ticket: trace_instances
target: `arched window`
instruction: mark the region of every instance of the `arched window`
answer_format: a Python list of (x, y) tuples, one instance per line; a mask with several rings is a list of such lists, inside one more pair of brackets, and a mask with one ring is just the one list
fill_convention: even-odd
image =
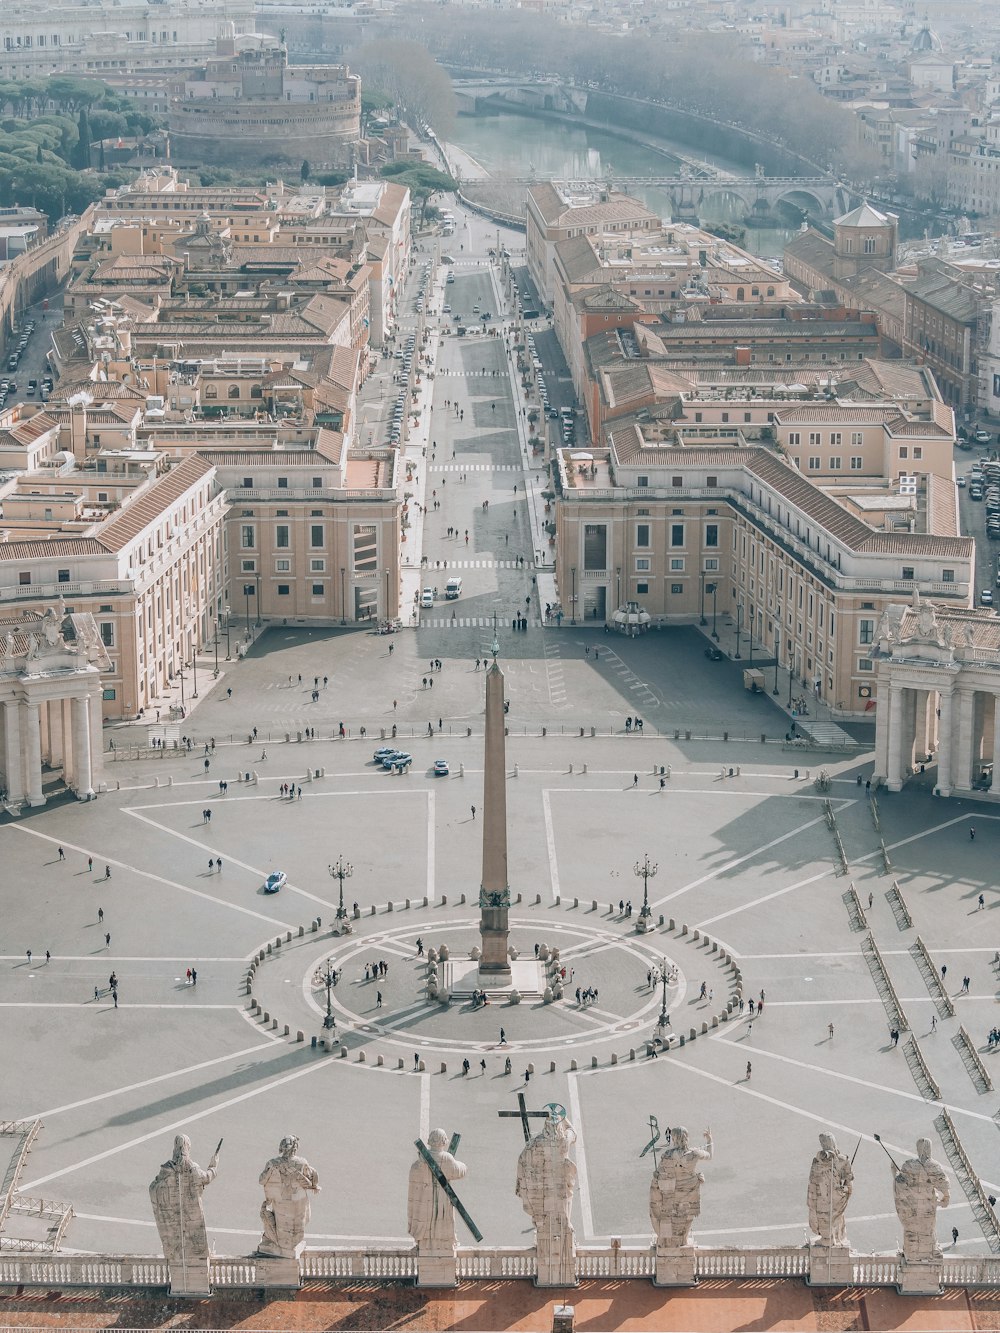
[(262, 385), (256, 384), (251, 386), (250, 397), (256, 400), (262, 399), (263, 395)]
[(745, 289), (741, 287), (737, 289), (736, 296), (736, 301), (743, 302), (745, 299)]
[(238, 399), (240, 396), (240, 387), (236, 384), (230, 384), (228, 391), (228, 395), (229, 399)]
[(218, 396), (218, 390), (217, 386), (213, 384), (206, 385), (204, 396), (206, 400), (215, 400)]

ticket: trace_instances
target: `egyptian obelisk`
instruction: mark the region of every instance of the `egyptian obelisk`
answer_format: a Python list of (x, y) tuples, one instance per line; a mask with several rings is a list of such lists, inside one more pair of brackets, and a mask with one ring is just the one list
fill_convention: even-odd
[(483, 806), (483, 849), (482, 878), (479, 898), (482, 947), (479, 971), (483, 984), (511, 985), (512, 974), (508, 952), (510, 892), (507, 875), (507, 841), (504, 688), (504, 676), (497, 663), (498, 644), (494, 636), (493, 661), (486, 674), (484, 797)]

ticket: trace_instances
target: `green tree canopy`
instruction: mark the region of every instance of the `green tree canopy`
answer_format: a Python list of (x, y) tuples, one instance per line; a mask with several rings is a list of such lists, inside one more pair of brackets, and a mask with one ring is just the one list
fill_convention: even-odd
[(431, 196), (436, 193), (456, 190), (458, 184), (450, 175), (425, 163), (402, 159), (385, 165), (380, 174), (385, 178), (409, 188), (412, 196), (419, 202), (421, 211), (420, 226), (426, 219), (426, 207)]

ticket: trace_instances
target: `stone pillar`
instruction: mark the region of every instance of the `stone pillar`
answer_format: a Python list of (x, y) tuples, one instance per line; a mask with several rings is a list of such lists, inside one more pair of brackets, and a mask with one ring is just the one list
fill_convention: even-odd
[(40, 744), (42, 760), (51, 767), (50, 731), (49, 722), (49, 711), (52, 701), (44, 699), (39, 706), (40, 734)]
[(815, 1243), (809, 1246), (809, 1272), (807, 1281), (810, 1286), (830, 1286), (845, 1287), (853, 1284), (853, 1261), (849, 1246), (825, 1246)]
[(90, 700), (88, 696), (73, 696), (71, 702), (75, 779), (75, 791), (79, 799), (89, 799), (93, 794), (90, 713)]
[(6, 787), (9, 802), (14, 805), (24, 799), (23, 765), (21, 749), (20, 714), (20, 702), (12, 699), (4, 702), (4, 718)]
[(994, 712), (992, 754), (993, 772), (993, 778), (991, 790), (994, 795), (1000, 795), (1000, 694), (993, 694)]
[(96, 791), (103, 780), (104, 764), (103, 712), (101, 691), (88, 693), (90, 737), (90, 746), (91, 786)]
[(39, 806), (45, 803), (42, 784), (41, 759), (41, 743), (39, 705), (35, 703), (26, 703), (23, 710), (25, 778), (28, 804), (32, 806)]
[(482, 879), (479, 899), (481, 946), (479, 974), (481, 984), (509, 985), (513, 979), (508, 951), (510, 893), (507, 876), (507, 848), (504, 678), (495, 658), (486, 675), (484, 794), (482, 817), (483, 837)]
[(49, 762), (53, 768), (62, 767), (64, 762), (64, 748), (63, 713), (62, 700), (50, 700), (47, 705), (48, 731), (48, 744)]
[(75, 790), (76, 776), (76, 771), (72, 727), (72, 716), (69, 698), (63, 698), (58, 705), (60, 711), (63, 758), (63, 776), (67, 787)]
[(915, 757), (918, 762), (922, 761), (929, 752), (929, 734), (928, 715), (931, 696), (929, 690), (914, 690), (915, 704), (915, 720), (914, 741)]
[(953, 792), (952, 775), (953, 770), (952, 761), (954, 718), (954, 698), (952, 690), (939, 692), (938, 745), (938, 788), (942, 796), (948, 796)]
[(889, 725), (887, 771), (886, 776), (888, 790), (899, 791), (902, 785), (903, 751), (903, 688), (893, 683), (890, 687), (889, 710)]
[(696, 1284), (695, 1246), (691, 1245), (680, 1247), (656, 1243), (655, 1251), (654, 1286), (692, 1286)]
[(907, 1260), (905, 1257), (900, 1261), (898, 1291), (902, 1295), (940, 1295), (943, 1289), (943, 1262), (940, 1257), (922, 1261)]
[(974, 740), (974, 717), (975, 691), (969, 688), (960, 688), (958, 692), (958, 721), (956, 743), (953, 754), (954, 791), (967, 791), (971, 789)]

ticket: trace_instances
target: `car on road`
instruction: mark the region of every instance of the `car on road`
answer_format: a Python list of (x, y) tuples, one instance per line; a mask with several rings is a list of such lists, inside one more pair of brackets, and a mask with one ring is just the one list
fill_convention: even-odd
[(448, 761), (442, 759), (434, 760), (433, 769), (434, 776), (444, 776), (448, 775), (450, 771)]
[(985, 588), (980, 592), (979, 602), (982, 607), (992, 607), (994, 603), (993, 591), (989, 588)]
[(956, 483), (959, 488), (965, 488), (966, 484), (966, 478), (962, 476), (959, 476)]
[(974, 438), (976, 443), (981, 444), (989, 444), (992, 440), (992, 436), (990, 432), (981, 428), (975, 432)]
[(724, 655), (720, 648), (714, 645), (709, 645), (704, 650), (704, 654), (710, 661), (718, 661), (723, 660)]
[(373, 760), (377, 763), (381, 763), (387, 758), (399, 753), (397, 747), (384, 746), (376, 749), (373, 756)]
[(383, 761), (382, 767), (387, 771), (401, 771), (410, 766), (413, 761), (413, 756), (409, 753), (400, 751)]
[(434, 604), (434, 594), (432, 588), (426, 587), (422, 591), (420, 604), (422, 608), (433, 608)]
[(268, 875), (263, 887), (264, 892), (268, 894), (273, 894), (278, 892), (287, 882), (287, 876), (285, 871), (277, 870)]

